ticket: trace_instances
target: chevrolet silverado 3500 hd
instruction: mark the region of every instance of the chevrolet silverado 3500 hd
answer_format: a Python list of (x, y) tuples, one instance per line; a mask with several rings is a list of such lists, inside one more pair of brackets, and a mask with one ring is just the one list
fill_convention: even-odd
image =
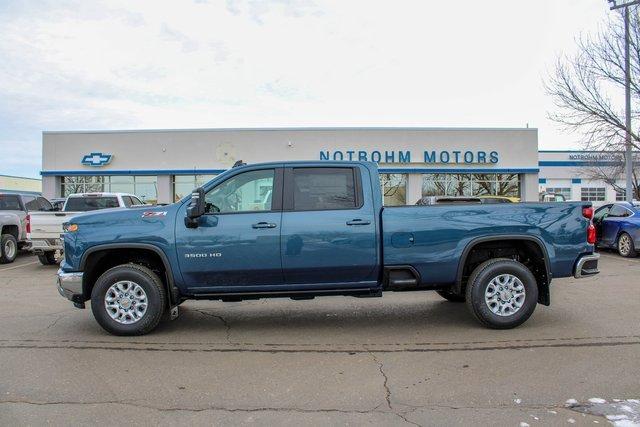
[(529, 319), (538, 303), (549, 306), (551, 278), (598, 274), (598, 254), (594, 252), (595, 231), (591, 222), (593, 210), (589, 202), (484, 204), (384, 207), (377, 167), (373, 162), (274, 162), (234, 167), (173, 205), (127, 210), (109, 210), (76, 216), (64, 225), (64, 260), (58, 273), (57, 290), (81, 309), (89, 299), (95, 319), (105, 330), (118, 335), (140, 335), (154, 330), (165, 312), (177, 317), (178, 305), (191, 298), (230, 301), (274, 297), (305, 299), (329, 295), (376, 297), (388, 291), (436, 291), (447, 300), (467, 303), (471, 313), (483, 324), (492, 328), (514, 328)]

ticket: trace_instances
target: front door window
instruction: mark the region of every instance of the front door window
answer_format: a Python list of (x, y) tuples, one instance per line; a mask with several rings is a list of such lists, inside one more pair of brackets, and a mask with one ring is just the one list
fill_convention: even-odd
[(205, 213), (233, 213), (263, 211), (271, 211), (272, 207), (274, 179), (275, 174), (273, 169), (246, 172), (230, 178), (207, 193), (205, 197), (206, 206)]

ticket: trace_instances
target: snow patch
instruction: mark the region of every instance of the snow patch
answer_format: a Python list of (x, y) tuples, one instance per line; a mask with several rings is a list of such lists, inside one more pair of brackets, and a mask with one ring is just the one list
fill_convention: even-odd
[(616, 421), (626, 419), (628, 419), (626, 415), (607, 415), (606, 418), (610, 421)]
[(569, 399), (565, 402), (565, 406), (567, 407), (570, 407), (578, 405), (579, 402), (575, 399), (571, 398), (573, 399)]
[(608, 402), (604, 399), (600, 398), (591, 398), (587, 400), (591, 403), (599, 404), (603, 404)]

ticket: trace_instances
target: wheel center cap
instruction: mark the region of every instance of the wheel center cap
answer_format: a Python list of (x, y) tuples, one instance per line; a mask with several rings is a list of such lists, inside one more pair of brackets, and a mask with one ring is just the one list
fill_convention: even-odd
[(131, 305), (131, 301), (130, 299), (125, 297), (120, 302), (120, 306), (125, 309), (128, 309)]
[(511, 291), (504, 291), (500, 293), (500, 299), (503, 301), (509, 301), (513, 296)]

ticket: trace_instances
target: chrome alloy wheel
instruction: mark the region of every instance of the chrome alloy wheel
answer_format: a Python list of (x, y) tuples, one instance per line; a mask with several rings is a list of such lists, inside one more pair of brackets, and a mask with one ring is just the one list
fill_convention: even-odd
[(499, 316), (510, 316), (518, 312), (522, 307), (525, 301), (526, 294), (524, 285), (521, 280), (511, 274), (501, 274), (492, 279), (486, 289), (485, 294), (485, 302), (492, 312)]
[(142, 287), (135, 283), (130, 281), (119, 281), (109, 287), (105, 295), (105, 308), (112, 319), (121, 324), (132, 324), (138, 322), (145, 315), (148, 305), (147, 295)]
[(7, 259), (13, 259), (16, 255), (17, 248), (15, 242), (12, 240), (7, 240), (4, 245), (4, 253)]
[(618, 249), (621, 255), (626, 256), (630, 253), (632, 244), (630, 236), (626, 234), (622, 234), (619, 239), (618, 244)]

